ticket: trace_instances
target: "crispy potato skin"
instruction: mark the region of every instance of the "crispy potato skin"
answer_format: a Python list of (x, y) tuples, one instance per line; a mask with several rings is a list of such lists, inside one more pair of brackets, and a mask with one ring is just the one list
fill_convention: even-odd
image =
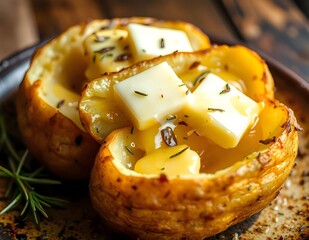
[[(64, 179), (77, 180), (88, 179), (99, 145), (86, 131), (69, 117), (59, 111), (56, 107), (49, 104), (39, 96), (40, 89), (43, 85), (44, 81), (54, 81), (62, 84), (66, 87), (71, 84), (76, 84), (77, 87), (76, 94), (78, 94), (85, 82), (83, 70), (86, 68), (82, 46), (83, 39), (97, 30), (107, 27), (115, 27), (120, 28), (131, 22), (150, 24), (157, 26), (168, 27), (173, 27), (177, 29), (183, 29), (188, 33), (194, 31), (190, 38), (193, 42), (194, 48), (198, 49), (210, 47), (210, 42), (207, 36), (196, 27), (188, 23), (177, 21), (162, 21), (154, 18), (134, 17), (132, 18), (122, 18), (95, 20), (77, 25), (70, 28), (38, 50), (32, 59), (31, 65), (21, 85), (18, 93), (17, 106), (18, 122), (22, 138), (33, 156), (52, 173)], [(57, 71), (63, 71), (64, 77), (61, 75), (61, 82), (57, 77)], [(43, 69), (41, 75), (36, 73), (38, 67)], [(45, 78), (47, 73), (54, 74), (49, 79)], [(46, 89), (48, 90), (54, 86), (50, 83)], [(72, 44), (74, 45), (74, 50), (70, 49)]]
[(197, 177), (187, 178), (177, 178), (169, 179), (163, 175), (156, 177), (147, 177), (125, 171), (119, 165), (119, 160), (111, 150), (112, 144), (118, 144), (125, 137), (121, 129), (113, 132), (106, 140), (106, 144), (102, 145), (98, 154), (91, 174), (90, 185), (90, 196), (95, 209), (106, 222), (119, 231), (144, 239), (202, 239), (220, 232), (260, 211), (268, 205), (277, 195), (286, 178), (292, 170), (297, 152), (298, 143), (297, 124), (292, 111), (287, 109), (284, 105), (274, 101), (274, 107), (278, 107), (286, 112), (287, 123), (282, 125), (283, 131), (276, 141), (265, 150), (253, 156), (243, 159), (230, 167), (213, 174), (201, 174)]
[(74, 179), (79, 180), (89, 178), (89, 174), (92, 167), (95, 156), (100, 146), (86, 133), (82, 131), (66, 117), (59, 113), (57, 109), (47, 104), (38, 96), (38, 89), (41, 83), (41, 80), (36, 81), (32, 86), (26, 79), (21, 86), (20, 91), (17, 97), (17, 102), (18, 122), (22, 138), (25, 144), (29, 149), (32, 155), (52, 173), (64, 179)]

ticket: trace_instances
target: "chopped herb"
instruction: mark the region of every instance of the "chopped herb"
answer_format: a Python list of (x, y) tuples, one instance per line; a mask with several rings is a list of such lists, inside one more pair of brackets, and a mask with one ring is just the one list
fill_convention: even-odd
[(209, 108), (206, 110), (213, 112), (217, 111), (220, 112), (226, 112), (222, 109), (216, 108)]
[(126, 150), (132, 155), (134, 155), (134, 152), (127, 146), (125, 146)]
[(58, 108), (58, 109), (64, 105), (65, 101), (63, 98), (62, 100), (58, 102), (56, 107)]
[(105, 42), (107, 40), (111, 38), (108, 36), (101, 36), (95, 35), (95, 37), (94, 41), (97, 42)]
[(176, 119), (176, 117), (177, 116), (173, 115), (165, 119), (168, 121), (170, 121)]
[(145, 53), (147, 51), (145, 49), (141, 49), (143, 50), (141, 51)]
[(191, 92), (189, 90), (186, 90), (186, 95), (187, 95)]
[(164, 96), (165, 95), (161, 94), (161, 98), (164, 98)]
[(206, 72), (203, 72), (197, 76), (198, 77), (194, 80), (193, 85), (194, 86), (199, 82), (203, 81), (205, 78), (210, 72), (208, 71), (204, 71)]
[(178, 152), (173, 155), (172, 155), (168, 158), (172, 158), (176, 157), (186, 151), (189, 147), (185, 147), (185, 148)]
[(125, 45), (127, 46), (124, 46), (123, 50), (128, 50), (129, 49), (129, 45)]
[(178, 87), (180, 87), (185, 86), (184, 82), (183, 84), (178, 85)]
[(96, 60), (96, 55), (94, 53), (92, 60), (92, 62), (95, 62)]
[(231, 88), (230, 90), (230, 87), (228, 83), (225, 85), (225, 89), (220, 92), (220, 94), (224, 94), (225, 93), (230, 92)]
[(184, 117), (187, 118), (190, 116), (185, 114)]
[(113, 55), (113, 53), (109, 53), (102, 55), (101, 60), (105, 59), (107, 57), (112, 57)]
[(143, 96), (148, 96), (148, 94), (138, 91), (134, 91), (135, 94)]
[(120, 41), (124, 39), (124, 37), (122, 35), (118, 40)]
[(123, 53), (125, 54), (121, 54), (116, 57), (115, 61), (118, 62), (124, 61), (128, 60), (131, 56), (131, 54), (127, 53)]
[(106, 53), (111, 51), (115, 49), (115, 46), (109, 46), (111, 47), (106, 47), (96, 51), (93, 52), (97, 53)]
[(164, 48), (165, 46), (165, 42), (163, 38), (161, 38), (160, 41), (160, 48)]
[(177, 144), (177, 140), (172, 128), (171, 127), (167, 127), (165, 128), (160, 131), (162, 139), (166, 145), (170, 147), (178, 145)]
[(200, 62), (199, 61), (195, 61), (190, 65), (189, 70), (191, 70), (199, 66), (200, 64)]
[(267, 139), (261, 140), (259, 140), (259, 143), (261, 143), (265, 145), (267, 145), (271, 143), (274, 143), (276, 140), (276, 136), (274, 136), (272, 137)]
[(252, 185), (249, 185), (247, 189), (248, 189), (249, 192), (252, 188)]
[(181, 121), (177, 123), (180, 125), (188, 126), (188, 125), (185, 121)]
[(161, 171), (165, 170), (164, 166), (162, 169), (161, 167)]
[(134, 130), (134, 126), (132, 126), (130, 132), (130, 134), (133, 134)]

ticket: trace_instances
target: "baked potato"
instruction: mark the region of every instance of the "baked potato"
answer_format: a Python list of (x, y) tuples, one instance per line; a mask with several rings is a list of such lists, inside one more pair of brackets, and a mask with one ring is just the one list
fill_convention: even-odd
[[(80, 101), (81, 119), (92, 136), (99, 142), (103, 142), (95, 161), (90, 180), (90, 196), (94, 208), (105, 221), (114, 229), (142, 239), (202, 239), (220, 232), (262, 210), (276, 197), (283, 183), (292, 169), (297, 152), (298, 142), (298, 126), (292, 110), (276, 100), (273, 91), (273, 80), (264, 61), (255, 53), (242, 46), (217, 46), (205, 51), (190, 53), (178, 53), (139, 63), (117, 73), (107, 74), (88, 83), (84, 90)], [(141, 130), (136, 127), (126, 113), (113, 98), (114, 86), (120, 82), (155, 66), (166, 61), (191, 91), (195, 88), (194, 83), (200, 72), (206, 70), (216, 74), (257, 102), (261, 103), (263, 107), (255, 123), (244, 135), (236, 147), (227, 149), (219, 146), (204, 136), (198, 134), (186, 123), (185, 115), (177, 113), (172, 120), (175, 128), (168, 139), (177, 141), (176, 145), (166, 147), (163, 134), (160, 140), (162, 144), (158, 147), (154, 144), (160, 131), (160, 124), (148, 130)], [(112, 128), (105, 129), (110, 124), (105, 116), (113, 114), (127, 121), (114, 120)], [(200, 165), (191, 162), (192, 151), (200, 155)], [(145, 164), (138, 164), (148, 156), (152, 160)], [(153, 155), (158, 150), (161, 154)], [(157, 162), (166, 164), (160, 166)]]
[[(18, 122), (22, 138), (34, 157), (52, 173), (66, 179), (83, 179), (88, 178), (96, 154), (100, 145), (85, 131), (79, 119), (78, 104), (80, 92), (85, 83), (93, 77), (97, 77), (105, 71), (117, 71), (132, 64), (135, 60), (109, 56), (103, 59), (103, 53), (107, 48), (90, 51), (93, 43), (101, 45), (106, 37), (102, 37), (106, 31), (118, 31), (125, 32), (129, 23), (137, 23), (154, 26), (161, 28), (168, 28), (181, 30), (186, 33), (194, 50), (208, 48), (210, 44), (208, 37), (197, 28), (189, 23), (172, 21), (165, 21), (149, 18), (125, 18), (117, 19), (94, 20), (88, 23), (73, 26), (38, 50), (32, 59), (30, 67), (26, 74), (18, 92), (17, 105)], [(113, 65), (113, 61), (118, 63)]]
[(198, 75), (206, 71), (213, 72), (227, 81), (253, 99), (259, 102), (266, 98), (274, 99), (274, 82), (266, 64), (256, 53), (242, 46), (227, 46), (223, 45), (195, 53), (176, 53), (154, 59), (150, 61), (141, 62), (130, 68), (125, 69), (118, 74), (108, 73), (101, 78), (96, 79), (86, 84), (82, 92), (79, 104), (79, 110), (82, 123), (86, 129), (97, 142), (103, 143), (108, 134), (114, 130), (130, 125), (131, 123), (127, 116), (120, 108), (113, 98), (114, 94), (112, 89), (115, 83), (132, 76), (158, 64), (165, 61), (173, 68), (177, 75), (183, 75), (182, 78), (187, 79), (185, 83), (192, 89), (195, 86), (191, 86)]

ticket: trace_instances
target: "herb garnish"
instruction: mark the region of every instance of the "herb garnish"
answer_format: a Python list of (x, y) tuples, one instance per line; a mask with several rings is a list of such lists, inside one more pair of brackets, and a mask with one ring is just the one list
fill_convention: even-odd
[(160, 41), (160, 48), (164, 48), (165, 46), (165, 42), (163, 38), (161, 38)]
[(97, 42), (101, 42), (99, 43), (104, 42), (110, 38), (109, 36), (99, 36), (96, 34), (95, 33), (95, 37), (94, 41)]
[(225, 85), (225, 89), (220, 92), (220, 94), (224, 94), (230, 92), (231, 88), (230, 90), (230, 87), (228, 83)]
[(135, 90), (134, 93), (138, 95), (144, 96), (148, 96), (148, 94)]
[(111, 47), (106, 47), (98, 50), (93, 52), (97, 53), (106, 53), (111, 51), (115, 49), (115, 47), (113, 46), (109, 46)]
[(189, 147), (185, 147), (185, 148), (178, 152), (170, 156), (169, 158), (172, 158), (176, 157), (186, 151)]
[(134, 155), (134, 152), (127, 146), (125, 146), (126, 150), (132, 155)]
[(166, 120), (169, 121), (176, 119), (176, 116), (174, 115), (172, 115), (168, 117), (167, 116)]
[(16, 150), (7, 133), (3, 116), (0, 115), (0, 146), (1, 156), (7, 156), (7, 168), (2, 161), (0, 165), (0, 177), (6, 178), (9, 180), (7, 189), (4, 195), (5, 198), (10, 198), (7, 205), (0, 211), (0, 215), (4, 214), (18, 207), (21, 207), (20, 217), (24, 220), (31, 216), (34, 220), (35, 225), (39, 230), (40, 226), (40, 217), (42, 216), (48, 219), (48, 215), (46, 209), (55, 206), (62, 207), (69, 202), (60, 198), (51, 197), (38, 193), (33, 185), (56, 185), (62, 183), (59, 181), (43, 177), (42, 176), (43, 167), (32, 170), (26, 167), (29, 163), (30, 159), (28, 155), (28, 150), (25, 150), (21, 156), (17, 150)]
[(269, 145), (268, 144), (276, 142), (276, 136), (274, 136), (272, 137), (267, 139), (261, 140), (259, 140), (259, 143), (261, 143), (265, 145)]
[(205, 78), (210, 72), (211, 71), (207, 71), (203, 72), (197, 76), (195, 80), (193, 82), (193, 86), (194, 86), (199, 82), (203, 81)]
[(220, 112), (225, 112), (225, 110), (217, 108), (209, 108), (206, 110), (213, 112), (217, 111)]

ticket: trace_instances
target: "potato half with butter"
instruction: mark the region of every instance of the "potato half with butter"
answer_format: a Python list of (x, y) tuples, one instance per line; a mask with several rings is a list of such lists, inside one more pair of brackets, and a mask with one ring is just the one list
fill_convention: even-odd
[[(83, 179), (88, 177), (99, 146), (85, 130), (79, 119), (78, 104), (80, 92), (85, 82), (106, 72), (117, 71), (143, 59), (150, 58), (175, 51), (193, 51), (208, 48), (210, 44), (208, 37), (197, 28), (189, 23), (174, 21), (165, 21), (149, 18), (122, 18), (124, 19), (96, 20), (72, 27), (54, 39), (38, 50), (31, 61), (31, 65), (25, 76), (18, 93), (17, 107), (18, 121), (21, 132), (22, 138), (34, 157), (53, 173), (63, 178), (72, 179)], [(143, 38), (140, 31), (147, 32), (156, 42), (145, 45), (140, 43)]]
[[(106, 122), (104, 116), (117, 113), (127, 120), (123, 129), (115, 123), (115, 130), (106, 138), (98, 153), (90, 179), (90, 194), (93, 206), (103, 219), (115, 229), (142, 239), (201, 239), (218, 233), (260, 211), (268, 205), (276, 196), (293, 167), (298, 145), (298, 126), (292, 111), (273, 97), (273, 81), (266, 65), (260, 57), (245, 47), (237, 46), (218, 46), (205, 51), (190, 53), (176, 53), (140, 63), (117, 73), (105, 75), (88, 83), (81, 98), (80, 110), (91, 109), (87, 114), (103, 116), (101, 124), (90, 122), (90, 130), (95, 125), (95, 131), (91, 132), (97, 140), (102, 141), (107, 133), (105, 128)], [(80, 111), (83, 119), (85, 113)]]

